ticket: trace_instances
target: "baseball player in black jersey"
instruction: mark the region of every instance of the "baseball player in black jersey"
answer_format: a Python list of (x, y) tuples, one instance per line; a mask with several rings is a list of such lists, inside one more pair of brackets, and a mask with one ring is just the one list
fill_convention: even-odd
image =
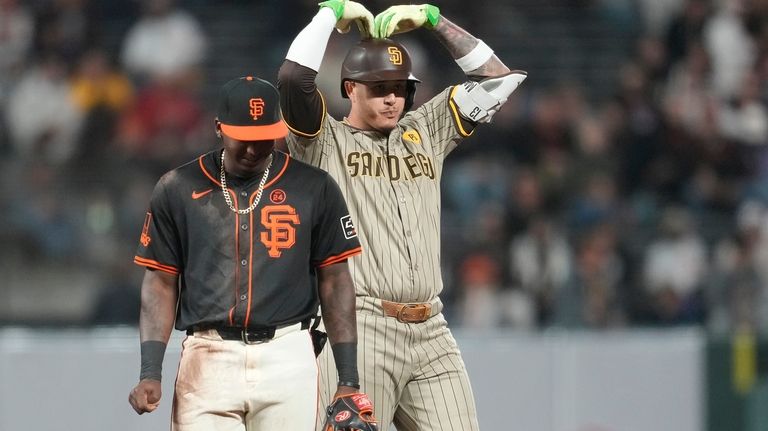
[(186, 332), (175, 387), (172, 410), (172, 430), (306, 430), (313, 427), (317, 413), (317, 362), (308, 326), (322, 303), (322, 315), (341, 377), (335, 395), (358, 407), (360, 417), (372, 423), (372, 411), (365, 395), (359, 393), (356, 353), (355, 293), (346, 260), (362, 252), (357, 233), (338, 185), (328, 174), (273, 149), (275, 140), (288, 134), (280, 113), (278, 91), (270, 83), (251, 76), (232, 80), (222, 87), (215, 126), (223, 146), (163, 175), (155, 187), (142, 230), (135, 262), (146, 268), (141, 295), (141, 379), (129, 396), (130, 405), (140, 414), (155, 410), (160, 400), (161, 364), (172, 327)]
[[(282, 107), (290, 132), (286, 140), (292, 156), (328, 171), (339, 184), (358, 227), (365, 253), (350, 259), (350, 269), (357, 292), (358, 354), (363, 390), (371, 396), (382, 431), (394, 423), (398, 430), (470, 431), (479, 429), (473, 396), (461, 354), (441, 312), (440, 221), (440, 181), (445, 157), (481, 123), (488, 123), (526, 76), (525, 72), (509, 70), (484, 43), (442, 16), (438, 8), (430, 4), (394, 6), (374, 17), (359, 3), (342, 0), (328, 0), (292, 43), (278, 76)], [(423, 105), (409, 112), (418, 80), (411, 72), (411, 60), (406, 48), (388, 36), (422, 27), (430, 30), (447, 49), (467, 76), (466, 82), (447, 88)], [(354, 22), (364, 38), (348, 52), (341, 69), (341, 94), (351, 102), (350, 114), (340, 121), (327, 115), (323, 98), (314, 82), (333, 28), (346, 32)], [(329, 351), (320, 355), (321, 404), (331, 397), (338, 378)]]

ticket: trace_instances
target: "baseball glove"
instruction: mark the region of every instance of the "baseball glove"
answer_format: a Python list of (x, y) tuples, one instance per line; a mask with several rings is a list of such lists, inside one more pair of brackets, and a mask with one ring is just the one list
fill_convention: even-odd
[(367, 395), (362, 393), (356, 393), (336, 398), (327, 408), (326, 413), (326, 422), (323, 431), (351, 431), (355, 430), (366, 431), (378, 431), (378, 427), (373, 412), (373, 406)]

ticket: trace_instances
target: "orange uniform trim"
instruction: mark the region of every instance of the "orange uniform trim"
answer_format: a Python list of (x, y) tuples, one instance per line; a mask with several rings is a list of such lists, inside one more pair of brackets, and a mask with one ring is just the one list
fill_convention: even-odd
[(459, 86), (454, 86), (451, 92), (449, 99), (449, 105), (451, 110), (453, 114), (454, 121), (458, 131), (463, 137), (467, 137), (472, 135), (475, 130), (467, 131), (463, 127), (459, 111), (453, 100), (453, 98)]
[(315, 266), (319, 268), (327, 266), (338, 263), (351, 257), (362, 253), (362, 247), (357, 247), (335, 256), (331, 256)]
[[(266, 189), (272, 185), (283, 175), (287, 168), (290, 160), (291, 158), (290, 156), (286, 154), (286, 157), (285, 162), (279, 173), (271, 180), (267, 183), (265, 184), (264, 189)], [(255, 197), (255, 193), (251, 198), (252, 199)]]
[[(290, 160), (291, 159), (290, 155), (286, 154), (286, 160), (283, 166), (278, 174), (263, 187), (266, 189), (272, 185), (283, 175), (286, 170)], [(198, 160), (199, 165), (204, 175), (210, 180), (218, 186), (221, 187), (221, 183), (208, 172), (204, 165), (203, 160), (203, 155)], [(236, 199), (233, 199), (233, 203), (234, 201), (236, 207)]]
[(138, 265), (168, 273), (174, 275), (179, 275), (180, 271), (176, 267), (169, 265), (162, 264), (154, 260), (144, 258), (139, 256), (134, 256), (134, 262)]
[[(235, 213), (235, 222), (234, 226), (235, 232), (234, 236), (235, 238), (235, 278), (234, 299), (234, 303), (229, 312), (229, 321), (230, 325), (234, 326), (234, 312), (239, 300), (239, 277), (240, 273), (239, 250), (239, 213)], [(236, 195), (233, 190), (228, 190), (232, 199), (233, 205), (238, 210), (238, 203)]]
[[(248, 271), (249, 271), (247, 307), (245, 319), (243, 327), (247, 328), (249, 323), (251, 311), (252, 294), (253, 280), (253, 264), (252, 266), (253, 259), (254, 237), (253, 230), (253, 210), (249, 214), (249, 224), (251, 227), (249, 230), (249, 239), (250, 237), (249, 246), (250, 244), (249, 253), (249, 266)], [(249, 202), (252, 204), (255, 197), (256, 196), (252, 196)]]
[(205, 176), (207, 177), (213, 182), (220, 187), (221, 187), (221, 183), (208, 172), (205, 167), (203, 161), (203, 157), (205, 156), (200, 156), (198, 160), (199, 164), (200, 167)]

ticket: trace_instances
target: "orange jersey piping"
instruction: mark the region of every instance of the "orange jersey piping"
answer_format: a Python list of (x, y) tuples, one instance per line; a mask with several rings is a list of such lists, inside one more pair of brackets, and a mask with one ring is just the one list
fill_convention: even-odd
[[(289, 163), (290, 157), (286, 153), (286, 157), (284, 165), (281, 169), (280, 171), (272, 180), (265, 184), (264, 189), (268, 188), (272, 185), (283, 175), (286, 170)], [(254, 197), (253, 195), (252, 198)]]
[(348, 259), (348, 258), (362, 253), (362, 247), (357, 247), (335, 256), (332, 256), (328, 258), (316, 265), (317, 268), (328, 266), (339, 262)]
[(203, 163), (203, 157), (205, 156), (200, 156), (198, 160), (199, 164), (200, 167), (205, 176), (207, 177), (213, 182), (220, 187), (221, 183), (211, 175), (208, 172), (205, 167)]
[[(234, 300), (234, 305), (230, 308), (229, 317), (229, 321), (230, 325), (234, 325), (234, 312), (239, 300), (239, 284), (240, 262), (238, 261), (239, 257), (239, 213), (235, 212), (235, 222), (234, 226), (235, 230), (235, 277)], [(236, 195), (232, 190), (228, 190), (231, 196), (235, 209), (238, 209), (238, 203)]]
[[(249, 271), (247, 307), (245, 319), (243, 327), (247, 328), (248, 327), (251, 311), (252, 294), (253, 276), (253, 250), (254, 246), (253, 221), (253, 211), (249, 213), (249, 223), (251, 227), (249, 230), (249, 235), (250, 239), (249, 244), (249, 266), (248, 271)], [(251, 196), (251, 200), (252, 202), (255, 196)]]
[(134, 256), (134, 262), (138, 265), (143, 266), (154, 269), (174, 275), (179, 275), (179, 271), (176, 267), (168, 265), (162, 264), (154, 260), (144, 258), (139, 256)]

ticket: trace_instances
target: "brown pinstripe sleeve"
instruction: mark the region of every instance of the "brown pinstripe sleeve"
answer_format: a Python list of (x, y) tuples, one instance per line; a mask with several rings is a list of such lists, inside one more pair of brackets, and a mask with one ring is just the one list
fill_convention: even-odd
[(438, 162), (442, 163), (443, 159), (465, 138), (471, 135), (474, 131), (476, 124), (465, 120), (460, 115), (452, 99), (457, 87), (448, 88), (409, 114), (403, 119), (402, 123), (411, 125), (417, 130), (426, 132)]

